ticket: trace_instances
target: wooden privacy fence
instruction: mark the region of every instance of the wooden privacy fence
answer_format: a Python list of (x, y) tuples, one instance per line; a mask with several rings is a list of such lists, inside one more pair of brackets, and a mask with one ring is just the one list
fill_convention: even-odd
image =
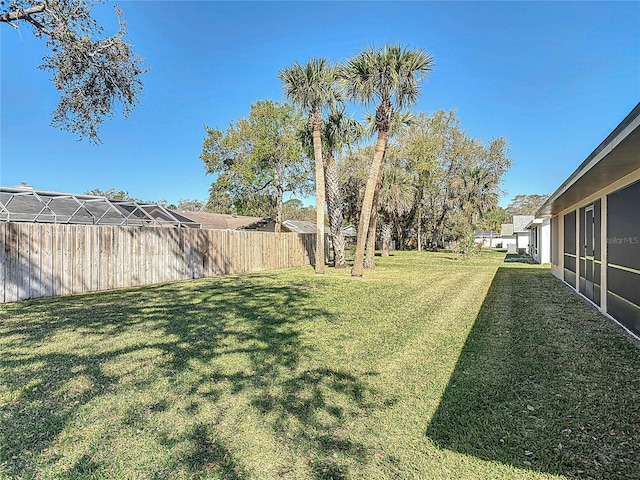
[(315, 235), (307, 234), (220, 230), (204, 230), (189, 228), (150, 228), (106, 226), (17, 223), (0, 222), (0, 302), (11, 302), (32, 298), (56, 296), (161, 283), (228, 274), (281, 269), (315, 263)]

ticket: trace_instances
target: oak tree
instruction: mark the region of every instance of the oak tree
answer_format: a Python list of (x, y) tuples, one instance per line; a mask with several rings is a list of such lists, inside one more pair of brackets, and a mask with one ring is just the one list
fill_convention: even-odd
[(140, 102), (143, 85), (140, 77), (149, 70), (143, 64), (143, 59), (134, 53), (131, 43), (126, 40), (127, 28), (122, 11), (115, 7), (119, 25), (117, 33), (108, 37), (92, 15), (96, 0), (1, 0), (0, 5), (0, 22), (17, 29), (22, 23), (32, 27), (34, 35), (44, 41), (50, 53), (43, 58), (43, 63), (39, 68), (53, 73), (52, 82), (60, 94), (59, 104), (52, 114), (52, 125), (89, 139), (92, 143), (100, 143), (99, 130), (105, 119), (113, 117), (116, 105), (120, 103), (123, 114), (126, 118)]
[(217, 200), (228, 198), (235, 212), (244, 215), (275, 216), (277, 232), (282, 224), (283, 201), (284, 193), (289, 192), (308, 194), (313, 190), (312, 162), (304, 153), (299, 133), (304, 127), (304, 120), (300, 112), (290, 105), (266, 100), (253, 103), (249, 117), (230, 124), (226, 132), (216, 128), (205, 126), (206, 134), (203, 145), (201, 156), (208, 174), (216, 174), (217, 178), (211, 187), (210, 194), (214, 194)]

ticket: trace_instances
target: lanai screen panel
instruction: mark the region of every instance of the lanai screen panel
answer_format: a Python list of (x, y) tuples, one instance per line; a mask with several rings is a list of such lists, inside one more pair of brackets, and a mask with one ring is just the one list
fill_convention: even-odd
[(28, 193), (0, 191), (0, 219), (4, 221), (35, 222), (40, 221), (51, 222), (55, 222), (55, 215), (51, 209), (36, 196)]
[(579, 291), (597, 305), (600, 305), (601, 251), (601, 242), (600, 207), (601, 203), (599, 200), (591, 204), (579, 209), (579, 215), (580, 223), (579, 232), (579, 260), (580, 264), (579, 275)]
[(200, 224), (185, 217), (173, 213), (160, 205), (133, 201), (122, 202), (109, 200), (105, 197), (35, 190), (31, 188), (17, 187), (0, 187), (0, 221), (17, 222), (71, 224), (133, 226), (164, 226), (173, 227), (186, 226), (200, 229)]
[(635, 333), (640, 334), (640, 212), (637, 207), (640, 203), (640, 181), (609, 195), (607, 203), (607, 296), (608, 312)]
[(47, 203), (48, 207), (55, 215), (55, 223), (90, 224), (95, 224), (96, 220), (92, 213), (86, 209), (78, 198), (70, 195), (66, 196), (50, 194), (44, 194), (39, 196)]
[(560, 264), (561, 254), (562, 253), (561, 248), (560, 242), (559, 217), (555, 216), (551, 218), (551, 234), (552, 240), (551, 244), (550, 259), (552, 264), (556, 266)]
[(601, 291), (602, 265), (602, 258), (601, 231), (602, 227), (601, 222), (601, 201), (597, 200), (594, 204), (594, 284), (594, 301), (598, 306), (600, 305)]
[(111, 202), (104, 202), (97, 200), (90, 200), (85, 202), (85, 208), (97, 219), (97, 223), (103, 225), (121, 225), (123, 220), (122, 214), (115, 208)]
[(571, 285), (576, 286), (576, 212), (574, 211), (564, 216), (564, 280)]
[(0, 187), (0, 221), (71, 224), (98, 224), (123, 225), (124, 218), (105, 197), (69, 194), (18, 188)]

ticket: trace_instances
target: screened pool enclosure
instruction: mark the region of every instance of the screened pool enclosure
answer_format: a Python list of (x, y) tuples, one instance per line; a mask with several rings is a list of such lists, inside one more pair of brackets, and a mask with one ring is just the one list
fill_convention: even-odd
[(133, 201), (123, 201), (111, 200), (102, 196), (75, 194), (36, 190), (31, 187), (22, 185), (17, 187), (0, 187), (0, 221), (11, 222), (99, 225), (153, 227), (187, 227), (200, 228), (200, 224), (158, 204)]

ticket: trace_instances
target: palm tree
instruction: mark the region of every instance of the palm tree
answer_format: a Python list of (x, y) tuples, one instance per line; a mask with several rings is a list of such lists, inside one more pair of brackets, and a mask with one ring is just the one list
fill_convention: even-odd
[(334, 102), (336, 95), (337, 68), (323, 58), (312, 58), (303, 66), (296, 62), (290, 67), (284, 69), (279, 73), (279, 77), (283, 84), (285, 96), (294, 104), (308, 112), (308, 128), (313, 137), (316, 183), (316, 219), (317, 227), (315, 273), (324, 275), (324, 218), (325, 186), (321, 136), (323, 121), (322, 111)]
[(463, 169), (462, 176), (466, 197), (464, 206), (467, 213), (469, 223), (472, 224), (480, 218), (484, 212), (492, 210), (498, 204), (498, 195), (497, 190), (499, 185), (499, 181), (490, 169), (480, 166), (475, 166)]
[[(375, 251), (377, 232), (378, 209), (379, 201), (379, 189), (382, 179), (383, 170), (381, 167), (377, 181), (377, 186), (374, 192), (367, 236), (365, 247), (365, 256), (363, 262), (363, 267), (366, 269), (375, 269)], [(384, 161), (384, 154), (383, 156), (383, 163)]]
[(378, 183), (387, 141), (388, 132), (393, 120), (395, 109), (401, 110), (416, 103), (420, 92), (420, 81), (426, 77), (431, 70), (434, 62), (430, 54), (421, 49), (406, 49), (399, 45), (388, 45), (378, 49), (368, 48), (348, 61), (341, 71), (346, 84), (346, 91), (349, 98), (368, 105), (377, 100), (375, 120), (378, 137), (375, 147), (372, 165), (367, 182), (358, 229), (358, 238), (351, 276), (361, 277), (363, 273), (365, 245), (367, 237), (375, 192)]
[(389, 249), (392, 236), (392, 227), (394, 223), (398, 225), (400, 218), (411, 210), (414, 205), (416, 194), (416, 189), (414, 185), (415, 180), (409, 172), (397, 166), (391, 165), (383, 168), (383, 178), (381, 184), (379, 195), (380, 209), (383, 215), (382, 232), (382, 257), (388, 256)]
[[(363, 265), (365, 269), (375, 269), (375, 252), (380, 190), (384, 168), (381, 166), (374, 194), (365, 251), (365, 256)], [(394, 137), (398, 136), (402, 132), (406, 126), (410, 125), (415, 117), (410, 112), (404, 111), (394, 112), (393, 119), (389, 127), (387, 134), (387, 143)], [(368, 114), (367, 117), (368, 135), (373, 135), (376, 130), (375, 116)], [(385, 147), (382, 163), (384, 165), (387, 151)]]
[(338, 176), (340, 187), (340, 197), (343, 202), (343, 213), (346, 221), (352, 224), (357, 225), (361, 209), (362, 200), (366, 184), (370, 169), (370, 165), (373, 154), (373, 145), (351, 148), (339, 158), (338, 167)]
[(334, 104), (331, 109), (323, 128), (323, 138), (326, 149), (324, 157), (325, 161), (325, 176), (327, 196), (327, 203), (332, 241), (334, 253), (334, 268), (346, 268), (345, 251), (345, 241), (342, 229), (343, 217), (343, 206), (340, 196), (338, 175), (335, 160), (335, 154), (351, 143), (358, 141), (363, 132), (362, 126), (355, 120), (349, 117), (346, 113), (344, 105)]

